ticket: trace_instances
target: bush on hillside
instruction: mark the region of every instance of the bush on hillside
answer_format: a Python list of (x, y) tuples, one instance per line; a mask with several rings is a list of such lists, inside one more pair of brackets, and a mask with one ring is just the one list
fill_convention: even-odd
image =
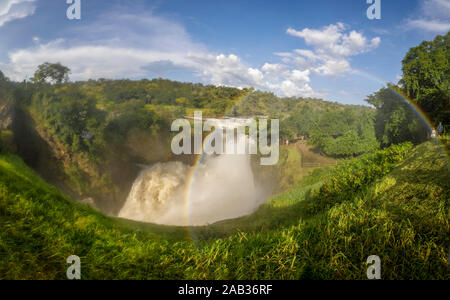
[(343, 201), (350, 199), (353, 194), (361, 189), (365, 186), (386, 175), (394, 168), (396, 164), (402, 161), (407, 153), (412, 149), (413, 145), (410, 143), (404, 143), (399, 145), (395, 145), (364, 156), (357, 160), (349, 161), (341, 164), (332, 170), (325, 182), (315, 195), (315, 201), (311, 201), (310, 213), (314, 214)]

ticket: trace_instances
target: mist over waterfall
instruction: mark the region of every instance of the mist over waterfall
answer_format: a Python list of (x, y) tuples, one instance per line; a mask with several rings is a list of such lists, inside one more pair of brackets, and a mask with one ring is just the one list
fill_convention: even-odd
[[(178, 162), (158, 163), (142, 171), (134, 183), (125, 204), (119, 213), (119, 217), (140, 221), (160, 224), (186, 226), (186, 225), (197, 226), (206, 225), (222, 220), (234, 218), (250, 214), (258, 208), (265, 199), (262, 190), (256, 187), (249, 154), (241, 155), (235, 154), (207, 155), (203, 154), (201, 162), (194, 167)], [(224, 127), (229, 126), (242, 126), (242, 121), (238, 124), (219, 122), (216, 126)], [(237, 138), (247, 145), (252, 142), (246, 135)], [(232, 141), (227, 140), (224, 146)]]

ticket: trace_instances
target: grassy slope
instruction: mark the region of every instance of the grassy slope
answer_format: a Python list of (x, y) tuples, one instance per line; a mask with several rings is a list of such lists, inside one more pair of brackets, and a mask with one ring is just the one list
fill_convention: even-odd
[(450, 175), (446, 158), (437, 147), (428, 143), (418, 147), (388, 175), (355, 194), (353, 198), (314, 215), (307, 213), (308, 202), (314, 200), (310, 195), (310, 190), (321, 186), (321, 178), (310, 177), (307, 186), (301, 186), (272, 200), (253, 215), (192, 230), (136, 223), (107, 217), (69, 199), (43, 181), (14, 156), (0, 156), (0, 279), (64, 279), (67, 267), (66, 258), (74, 254), (82, 258), (82, 279), (158, 278), (215, 279), (296, 279), (305, 278), (364, 279), (367, 267), (365, 261), (369, 255), (379, 255), (382, 260), (382, 275), (384, 279), (411, 278), (449, 278), (447, 259), (450, 242), (449, 205)]

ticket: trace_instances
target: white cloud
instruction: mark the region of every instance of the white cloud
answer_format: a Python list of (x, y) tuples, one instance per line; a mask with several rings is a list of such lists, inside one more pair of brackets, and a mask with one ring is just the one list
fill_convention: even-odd
[(425, 15), (429, 17), (436, 18), (440, 18), (440, 17), (448, 19), (450, 16), (450, 1), (448, 0), (424, 0), (422, 3), (421, 7)]
[(319, 56), (314, 53), (314, 52), (310, 50), (296, 49), (294, 52), (311, 60), (314, 61), (320, 58)]
[(419, 18), (412, 18), (407, 20), (406, 27), (407, 29), (412, 30), (417, 29), (429, 32), (436, 33), (447, 33), (450, 29), (450, 0), (422, 0), (421, 4), (419, 9), (421, 17)]
[(297, 49), (290, 53), (277, 53), (285, 63), (292, 63), (299, 67), (305, 68), (319, 74), (327, 76), (333, 76), (340, 75), (351, 70), (349, 58), (353, 56), (367, 52), (378, 47), (381, 41), (380, 37), (375, 37), (369, 41), (363, 34), (354, 30), (346, 34), (347, 27), (341, 22), (336, 24), (332, 24), (321, 29), (312, 29), (306, 28), (300, 31), (290, 28), (287, 30), (287, 34), (304, 39), (306, 44), (314, 49), (313, 50)]
[(264, 76), (260, 70), (248, 67), (236, 55), (232, 54), (227, 55), (223, 54), (218, 55), (198, 53), (191, 53), (187, 56), (194, 63), (193, 67), (204, 80), (216, 85), (223, 85), (241, 87), (247, 87), (260, 85)]
[(307, 44), (322, 47), (334, 44), (341, 38), (341, 31), (345, 28), (344, 24), (340, 23), (335, 24), (337, 25), (330, 25), (321, 30), (312, 29), (306, 28), (301, 31), (297, 31), (297, 30), (290, 28), (287, 31), (288, 34), (297, 37), (304, 38)]
[(232, 54), (228, 55), (220, 54), (221, 55), (190, 54), (189, 56), (196, 65), (195, 67), (203, 78), (217, 85), (225, 85), (239, 87), (254, 87), (263, 90), (268, 90), (282, 96), (302, 96), (307, 97), (318, 96), (309, 85), (310, 79), (310, 70), (305, 70), (301, 71), (296, 69), (292, 70), (287, 66), (282, 64), (274, 64), (266, 63), (259, 69), (246, 66), (237, 56)]
[(14, 79), (19, 80), (34, 73), (38, 65), (44, 62), (59, 62), (70, 67), (72, 71), (71, 77), (75, 80), (82, 80), (92, 78), (119, 78), (144, 76), (147, 72), (144, 67), (151, 63), (165, 60), (169, 60), (178, 65), (182, 65), (185, 63), (184, 58), (176, 53), (169, 53), (158, 51), (136, 49), (120, 47), (114, 47), (94, 45), (88, 45), (72, 47), (68, 46), (66, 40), (59, 40), (50, 43), (27, 49), (20, 50), (10, 54), (10, 62), (7, 69), (10, 73), (9, 76)]
[(293, 81), (300, 82), (308, 82), (310, 81), (309, 74), (310, 76), (310, 71), (308, 70), (301, 71), (297, 70), (293, 70), (291, 73), (291, 78)]
[(437, 20), (416, 19), (418, 20), (408, 20), (407, 26), (411, 29), (419, 29), (430, 32), (437, 33), (445, 33), (449, 31), (450, 29), (450, 22), (445, 22)]
[(334, 76), (351, 70), (350, 64), (347, 60), (343, 59), (340, 60), (328, 59), (320, 66), (314, 69), (314, 71), (326, 76)]
[(153, 15), (121, 14), (114, 12), (110, 12), (97, 22), (70, 32), (71, 40), (59, 39), (44, 43), (34, 38), (35, 45), (28, 48), (13, 51), (9, 55), (9, 62), (1, 66), (12, 79), (21, 80), (32, 75), (40, 63), (47, 62), (59, 62), (70, 67), (72, 71), (71, 78), (75, 80), (83, 80), (91, 78), (130, 78), (142, 77), (151, 72), (151, 68), (160, 62), (170, 62), (173, 68), (195, 68), (196, 64), (187, 56), (189, 52), (201, 53), (205, 51), (201, 45), (194, 43), (181, 25)]
[(2, 0), (0, 3), (0, 27), (6, 23), (17, 19), (21, 19), (34, 14), (36, 8), (35, 1), (37, 0)]
[(249, 66), (234, 54), (212, 53), (202, 45), (194, 42), (182, 26), (176, 22), (150, 14), (129, 13), (109, 11), (96, 22), (70, 31), (71, 39), (61, 39), (45, 42), (38, 38), (33, 38), (34, 45), (28, 48), (12, 51), (9, 55), (9, 62), (0, 66), (11, 79), (20, 80), (32, 76), (38, 65), (44, 62), (59, 62), (71, 69), (71, 80), (83, 80), (101, 78), (138, 78), (152, 76), (164, 76), (165, 70), (189, 70), (200, 77), (204, 82), (219, 85), (239, 87), (254, 87), (259, 89), (272, 91), (282, 96), (312, 96), (316, 95), (309, 85), (310, 70), (294, 68), (286, 65), (265, 63), (261, 68)]
[(351, 70), (349, 58), (368, 51), (379, 46), (380, 38), (375, 38), (370, 40), (356, 30), (348, 32), (346, 26), (340, 23), (319, 29), (288, 30), (288, 34), (304, 39), (312, 49), (299, 49), (277, 54), (282, 58), (280, 63), (267, 62), (261, 66), (250, 66), (235, 54), (213, 53), (201, 44), (194, 42), (183, 26), (175, 21), (148, 13), (109, 11), (95, 22), (75, 29), (70, 29), (70, 39), (59, 39), (46, 42), (37, 37), (33, 39), (33, 45), (27, 48), (12, 51), (9, 55), (9, 61), (0, 67), (10, 78), (17, 80), (31, 77), (38, 65), (44, 62), (59, 62), (72, 69), (71, 80), (82, 80), (102, 78), (139, 78), (151, 76), (164, 76), (167, 71), (187, 70), (198, 76), (206, 83), (237, 87), (254, 87), (261, 90), (271, 91), (281, 96), (299, 96), (308, 97), (323, 96), (310, 87), (312, 73), (328, 76), (335, 76)]
[(285, 70), (286, 66), (285, 66), (281, 64), (277, 64), (265, 63), (261, 69), (264, 73), (274, 75), (278, 75)]

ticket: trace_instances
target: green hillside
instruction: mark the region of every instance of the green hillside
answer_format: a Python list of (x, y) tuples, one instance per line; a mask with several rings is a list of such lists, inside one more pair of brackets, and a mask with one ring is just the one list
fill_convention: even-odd
[(0, 155), (0, 279), (64, 279), (67, 268), (66, 257), (77, 254), (82, 260), (82, 279), (322, 279), (365, 279), (367, 256), (378, 255), (382, 259), (382, 279), (450, 279), (447, 260), (450, 241), (450, 202), (448, 197), (450, 173), (447, 158), (438, 146), (426, 143), (412, 149), (409, 144), (389, 148), (365, 155), (353, 161), (345, 162), (326, 172), (316, 172), (306, 176), (296, 188), (271, 200), (251, 216), (194, 229), (143, 224), (111, 218), (73, 201), (45, 182), (18, 158), (11, 155)]

